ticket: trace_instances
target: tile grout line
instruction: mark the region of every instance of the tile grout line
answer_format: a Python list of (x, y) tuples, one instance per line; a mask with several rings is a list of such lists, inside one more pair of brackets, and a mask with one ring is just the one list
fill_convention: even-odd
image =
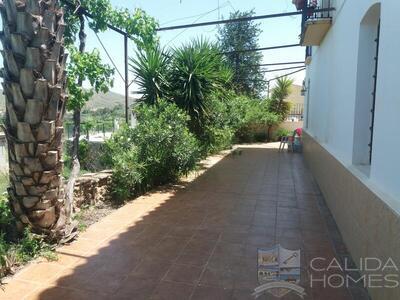
[(192, 291), (192, 292), (189, 297), (189, 300), (191, 300), (194, 295), (196, 289), (199, 285), (202, 279), (210, 261), (216, 249), (218, 244), (221, 240), (221, 234), (220, 234), (214, 246), (206, 263), (204, 266), (202, 271), (199, 277), (198, 281)]
[[(37, 283), (33, 281), (20, 279), (16, 278), (15, 278), (16, 280), (23, 281), (30, 283), (34, 283), (34, 284), (38, 285), (36, 288), (26, 294), (23, 298), (24, 299), (26, 299), (29, 295), (33, 294), (33, 293), (41, 288), (41, 287), (46, 286), (51, 286), (51, 284), (48, 284), (48, 281), (52, 280), (50, 279), (49, 278), (46, 282), (42, 283)], [(60, 274), (66, 270), (68, 268), (66, 267), (62, 267), (61, 265), (62, 269), (57, 272), (56, 273), (52, 278), (56, 279), (58, 276)]]
[(274, 233), (275, 231), (274, 238), (274, 242), (275, 246), (277, 242), (278, 228), (278, 216), (279, 198), (279, 178), (281, 166), (281, 157), (278, 151), (277, 168), (277, 180), (278, 180), (276, 184), (276, 199), (275, 218), (275, 228)]
[[(165, 280), (171, 269), (171, 266), (175, 264), (181, 256), (187, 246), (192, 240), (196, 234), (197, 233), (193, 233), (191, 236), (182, 248), (179, 253), (177, 257), (174, 259), (169, 268), (162, 278), (159, 279), (156, 285), (156, 287), (163, 281), (170, 282), (170, 281)], [(195, 230), (197, 230), (204, 222), (206, 218), (206, 216), (204, 216), (202, 222), (201, 220), (201, 224), (197, 226)], [(156, 288), (155, 288), (153, 292), (149, 295), (150, 299), (152, 298), (156, 291)], [(172, 228), (171, 228), (166, 235), (168, 235), (172, 230)], [(193, 210), (193, 206), (189, 211), (189, 212)], [(194, 290), (196, 286), (192, 289)], [(190, 284), (185, 283), (188, 285)], [(206, 195), (202, 196), (205, 197), (205, 196)]]

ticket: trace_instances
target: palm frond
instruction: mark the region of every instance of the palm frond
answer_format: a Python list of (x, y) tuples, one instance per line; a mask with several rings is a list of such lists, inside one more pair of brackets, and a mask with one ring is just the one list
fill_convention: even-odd
[(131, 58), (130, 68), (136, 77), (136, 82), (139, 87), (139, 90), (143, 95), (140, 100), (145, 103), (150, 104), (155, 104), (162, 98), (168, 98), (169, 85), (168, 72), (170, 61), (170, 56), (168, 52), (159, 47), (146, 49), (136, 53), (136, 58)]
[(186, 110), (192, 118), (200, 120), (202, 116), (207, 114), (206, 98), (214, 91), (224, 88), (230, 81), (232, 77), (232, 72), (226, 65), (224, 60), (216, 46), (207, 40), (201, 38), (184, 45), (179, 48), (175, 48), (173, 52), (173, 57), (171, 71), (171, 82), (173, 94), (173, 98), (177, 105)]

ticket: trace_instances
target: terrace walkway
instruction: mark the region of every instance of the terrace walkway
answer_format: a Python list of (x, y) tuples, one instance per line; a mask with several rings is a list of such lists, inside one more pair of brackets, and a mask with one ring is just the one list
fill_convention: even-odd
[[(309, 261), (316, 256), (342, 258), (347, 255), (332, 218), (311, 175), (305, 167), (301, 154), (278, 153), (276, 144), (243, 146), (242, 154), (214, 158), (207, 163), (215, 165), (182, 189), (162, 191), (141, 197), (116, 211), (88, 229), (76, 242), (59, 250), (59, 261), (31, 264), (6, 283), (4, 291), (0, 291), (0, 299), (136, 299), (169, 299), (173, 300), (192, 299), (255, 299), (250, 295), (257, 285), (257, 248), (271, 248), (277, 244), (292, 250), (301, 249), (302, 278), (301, 284), (306, 290), (305, 299), (329, 300), (366, 299), (361, 294), (363, 290), (338, 288), (334, 289), (309, 288), (310, 270)], [(290, 293), (281, 299), (300, 299), (297, 295)], [(258, 299), (277, 299), (270, 295), (263, 295)]]

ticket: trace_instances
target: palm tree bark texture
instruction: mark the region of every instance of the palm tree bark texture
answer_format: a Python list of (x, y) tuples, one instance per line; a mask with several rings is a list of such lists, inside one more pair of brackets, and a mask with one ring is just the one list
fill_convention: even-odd
[(1, 39), (3, 46), (4, 68), (2, 72), (4, 93), (6, 97), (7, 116), (5, 122), (5, 132), (7, 137), (9, 152), (9, 166), (10, 186), (8, 190), (10, 202), (19, 228), (30, 227), (34, 232), (47, 235), (49, 238), (58, 240), (70, 234), (71, 228), (65, 214), (65, 200), (64, 185), (62, 176), (63, 120), (67, 95), (65, 91), (66, 81), (65, 67), (67, 58), (63, 38), (65, 27), (62, 10), (57, 0), (4, 0), (0, 5), (3, 28)]

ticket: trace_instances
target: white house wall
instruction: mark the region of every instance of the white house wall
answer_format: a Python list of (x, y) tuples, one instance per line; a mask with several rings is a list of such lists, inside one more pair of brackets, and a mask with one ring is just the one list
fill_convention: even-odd
[[(378, 83), (376, 109), (374, 143), (371, 172), (371, 179), (379, 187), (400, 202), (400, 95), (400, 20), (399, 16), (400, 8), (400, 1), (394, 0), (387, 0), (382, 3), (380, 49), (378, 71)], [(396, 205), (400, 206), (400, 203), (396, 203)]]
[[(307, 119), (309, 126), (304, 130), (345, 166), (353, 171), (353, 137), (356, 96), (357, 70), (360, 23), (367, 11), (377, 1), (365, 0), (335, 0), (337, 10), (334, 14), (333, 25), (319, 47), (313, 47), (312, 64), (308, 67), (306, 83), (310, 79), (310, 86), (308, 90), (310, 94)], [(369, 176), (360, 175), (365, 183), (382, 195), (392, 208), (400, 212), (400, 87), (400, 72), (400, 1), (394, 0), (381, 0), (381, 31), (374, 133), (373, 153)]]

